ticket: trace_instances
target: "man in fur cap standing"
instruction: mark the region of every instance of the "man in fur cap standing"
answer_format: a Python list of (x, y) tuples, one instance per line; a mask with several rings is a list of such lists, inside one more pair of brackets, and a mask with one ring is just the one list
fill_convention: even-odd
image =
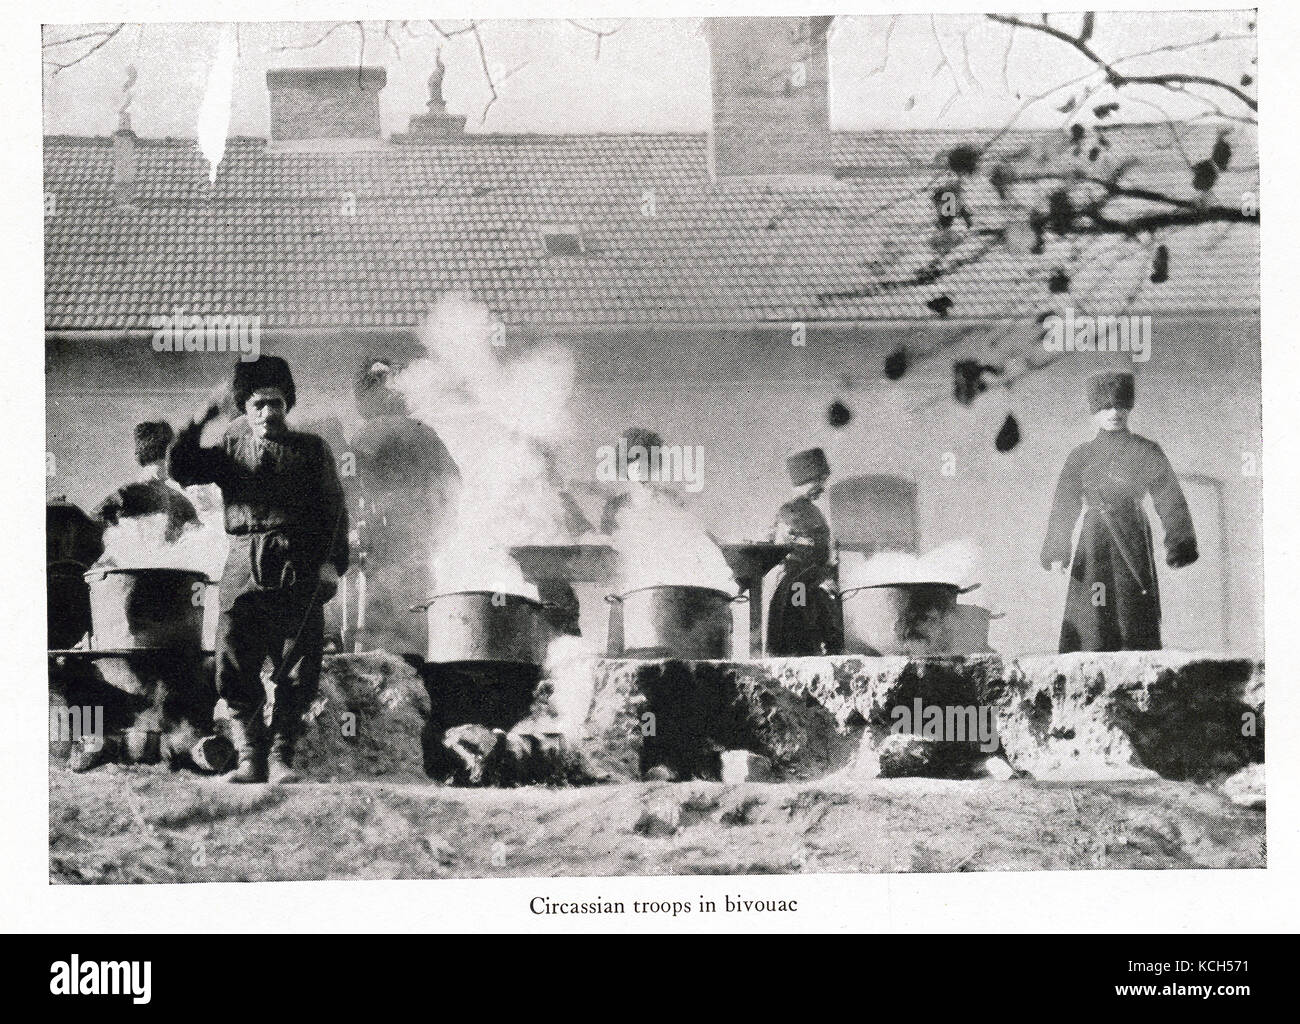
[[(296, 391), (288, 363), (274, 355), (237, 363), (230, 398), (243, 415), (232, 422), (216, 447), (201, 447), (201, 431), (218, 415), (226, 397), (223, 388), (178, 435), (170, 453), (171, 474), (181, 485), (215, 483), (222, 491), (231, 546), (220, 584), (220, 614), (217, 632), (217, 688), (232, 713), (232, 736), (240, 763), (230, 779), (235, 782), (296, 782), (293, 764), (295, 738), (318, 688), (323, 642), (323, 605), (332, 597), (348, 564), (348, 528), (346, 508), (332, 453), (321, 437), (289, 428), (285, 416), (295, 403)], [(260, 672), (267, 655), (273, 660), (275, 689), (269, 743), (263, 714), (265, 691)]]
[[(1106, 372), (1089, 377), (1087, 389), (1089, 407), (1098, 430), (1096, 437), (1074, 449), (1067, 458), (1055, 492), (1041, 562), (1045, 569), (1068, 566), (1071, 578), (1059, 644), (1060, 652), (1087, 651), (1152, 650), (1161, 648), (1159, 593), (1151, 528), (1141, 502), (1149, 492), (1165, 530), (1165, 560), (1171, 568), (1181, 568), (1198, 560), (1197, 542), (1189, 510), (1176, 475), (1162, 449), (1153, 441), (1128, 431), (1127, 421), (1135, 399), (1134, 376), (1126, 372)], [(1071, 554), (1071, 538), (1081, 514), (1082, 525), (1078, 543)]]

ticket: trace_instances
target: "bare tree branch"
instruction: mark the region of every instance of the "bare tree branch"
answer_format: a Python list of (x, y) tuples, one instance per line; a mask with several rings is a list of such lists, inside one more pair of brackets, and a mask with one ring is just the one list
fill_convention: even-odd
[(1040, 24), (1022, 21), (1012, 16), (999, 14), (986, 14), (987, 18), (996, 22), (1045, 34), (1061, 41), (1075, 49), (1102, 70), (1111, 84), (1118, 89), (1128, 85), (1147, 85), (1160, 86), (1180, 91), (1187, 85), (1199, 85), (1226, 91), (1251, 111), (1257, 111), (1258, 103), (1240, 88), (1222, 80), (1209, 76), (1177, 72), (1148, 75), (1129, 75), (1117, 70), (1113, 63), (1106, 61), (1087, 43), (1091, 33), (1091, 21), (1087, 23), (1087, 36), (1076, 36), (1045, 23)]
[(51, 77), (57, 76), (61, 72), (80, 63), (102, 48), (119, 35), (125, 24), (119, 23), (108, 28), (93, 31), (74, 36), (42, 43), (42, 49), (47, 52), (56, 48), (75, 43), (94, 41), (88, 48), (70, 60), (65, 60), (48, 55), (43, 57), (43, 61), (54, 68)]
[(601, 54), (601, 45), (604, 38), (614, 35), (622, 28), (621, 24), (611, 29), (599, 29), (582, 23), (575, 19), (566, 19), (567, 23), (582, 31), (589, 33), (595, 37), (595, 43), (594, 60), (599, 61)]

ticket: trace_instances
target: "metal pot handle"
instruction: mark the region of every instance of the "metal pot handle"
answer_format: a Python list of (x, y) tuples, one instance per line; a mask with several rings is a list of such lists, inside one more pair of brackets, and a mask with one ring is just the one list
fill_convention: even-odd
[(84, 573), (92, 567), (89, 564), (81, 562), (75, 559), (60, 559), (47, 563), (46, 570), (62, 567), (74, 567), (79, 569)]
[(409, 610), (411, 613), (425, 611), (434, 603), (434, 599), (431, 599), (424, 603), (411, 606)]
[[(839, 595), (841, 600), (850, 595), (868, 589), (874, 589), (874, 586), (861, 586), (859, 587), (847, 588), (839, 591)], [(957, 592), (959, 596), (969, 593), (980, 588), (982, 584), (978, 582), (963, 588), (959, 588)]]
[(749, 597), (748, 593), (740, 593), (731, 598), (731, 603), (743, 604), (749, 602)]
[(622, 604), (623, 600), (622, 596), (615, 594), (608, 594), (603, 598), (607, 603), (612, 605), (617, 604)]

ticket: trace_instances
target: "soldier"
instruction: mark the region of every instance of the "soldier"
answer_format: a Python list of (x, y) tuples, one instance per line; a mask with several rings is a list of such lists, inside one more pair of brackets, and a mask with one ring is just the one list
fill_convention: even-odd
[(357, 610), (365, 623), (365, 636), (360, 638), (367, 648), (381, 648), (395, 654), (427, 652), (425, 617), (410, 614), (409, 609), (430, 598), (430, 556), (447, 526), (461, 482), (459, 468), (435, 429), (411, 416), (404, 396), (391, 385), (396, 371), (389, 359), (373, 359), (354, 383), (355, 406), (362, 421), (351, 441), (356, 455), (356, 506), (362, 518), (357, 523), (358, 560), (367, 577), (366, 608)]
[[(332, 453), (321, 437), (291, 429), (285, 420), (297, 397), (289, 365), (277, 356), (263, 356), (254, 361), (237, 363), (231, 389), (234, 406), (244, 415), (232, 421), (217, 447), (201, 447), (201, 432), (219, 413), (224, 399), (216, 395), (179, 434), (170, 452), (171, 475), (181, 484), (215, 483), (222, 491), (230, 550), (220, 584), (220, 615), (217, 631), (217, 689), (230, 707), (238, 767), (228, 778), (237, 783), (297, 781), (293, 766), (294, 743), (319, 682), (323, 640), (323, 604), (332, 597), (348, 564), (347, 513)], [(265, 690), (260, 671), (268, 655), (272, 661), (275, 686), (269, 754), (263, 712)]]
[[(1126, 372), (1105, 372), (1090, 377), (1087, 384), (1088, 403), (1099, 432), (1094, 439), (1075, 448), (1066, 459), (1055, 493), (1040, 561), (1045, 569), (1069, 567), (1071, 577), (1059, 643), (1061, 653), (1082, 651), (1152, 650), (1161, 648), (1159, 595), (1151, 528), (1141, 502), (1149, 492), (1164, 527), (1166, 562), (1172, 569), (1190, 565), (1199, 557), (1192, 519), (1176, 475), (1158, 443), (1128, 431), (1128, 417), (1135, 400), (1134, 376)], [(1082, 513), (1082, 529), (1071, 559), (1071, 538)]]
[(167, 471), (167, 451), (173, 439), (173, 430), (165, 420), (138, 423), (134, 429), (135, 457), (142, 470), (138, 479), (124, 485), (103, 500), (96, 510), (96, 518), (111, 526), (117, 525), (119, 520), (155, 515), (166, 515), (165, 540), (169, 543), (175, 542), (186, 527), (199, 525), (199, 516), (192, 502), (176, 487), (171, 485)]
[(776, 543), (794, 545), (794, 549), (785, 559), (769, 605), (767, 652), (777, 656), (799, 656), (841, 653), (842, 645), (842, 620), (836, 592), (836, 568), (832, 561), (830, 528), (815, 502), (824, 491), (831, 471), (823, 449), (815, 448), (794, 454), (787, 459), (787, 471), (796, 496), (781, 507), (770, 537)]

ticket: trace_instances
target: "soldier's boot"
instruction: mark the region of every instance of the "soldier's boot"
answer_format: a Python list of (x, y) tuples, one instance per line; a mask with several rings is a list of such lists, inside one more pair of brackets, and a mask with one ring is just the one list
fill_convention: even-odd
[(238, 767), (224, 778), (233, 783), (265, 783), (268, 779), (268, 770), (264, 723), (260, 710), (254, 714), (232, 717), (230, 724), (230, 738), (235, 748)]
[(301, 781), (301, 776), (294, 767), (295, 742), (299, 724), (299, 716), (277, 708), (272, 719), (272, 738), (268, 771), (268, 780), (275, 784), (289, 784)]

